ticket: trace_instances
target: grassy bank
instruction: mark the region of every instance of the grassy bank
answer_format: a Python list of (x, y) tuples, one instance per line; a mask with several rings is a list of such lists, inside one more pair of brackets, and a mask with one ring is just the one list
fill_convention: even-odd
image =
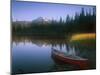
[(80, 34), (76, 34), (71, 37), (70, 42), (71, 43), (73, 43), (76, 44), (74, 43), (78, 44), (89, 45), (87, 46), (91, 45), (95, 45), (96, 43), (96, 34), (94, 33), (84, 33)]

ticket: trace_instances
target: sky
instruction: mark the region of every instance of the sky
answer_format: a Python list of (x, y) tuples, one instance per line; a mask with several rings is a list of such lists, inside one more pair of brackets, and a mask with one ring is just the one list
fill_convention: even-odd
[(42, 17), (48, 19), (50, 19), (59, 20), (61, 16), (63, 20), (65, 19), (67, 15), (72, 16), (70, 17), (74, 17), (74, 16), (76, 12), (79, 13), (81, 12), (81, 8), (84, 8), (84, 10), (89, 12), (90, 10), (92, 13), (93, 6), (79, 5), (64, 4), (50, 3), (45, 3), (33, 2), (29, 2), (17, 1), (13, 0), (12, 3), (12, 20), (14, 21), (18, 20), (16, 21), (31, 21), (38, 18), (38, 17)]

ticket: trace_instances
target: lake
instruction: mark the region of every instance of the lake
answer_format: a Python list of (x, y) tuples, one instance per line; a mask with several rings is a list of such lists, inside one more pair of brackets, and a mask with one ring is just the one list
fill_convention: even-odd
[[(50, 48), (55, 47), (57, 48), (57, 49), (62, 51), (66, 53), (68, 52), (67, 49), (70, 44), (68, 43), (66, 39), (61, 39), (55, 38), (57, 39), (46, 38), (42, 38), (31, 36), (14, 36), (12, 40), (12, 73), (15, 74), (19, 74), (34, 73), (48, 72), (61, 71), (65, 71), (76, 70), (80, 69), (76, 67), (77, 66), (67, 64), (65, 65), (66, 64), (62, 65), (64, 64), (59, 64), (56, 62), (54, 60), (51, 56), (52, 49)], [(94, 62), (93, 64), (95, 64), (95, 52), (94, 54), (95, 50), (92, 48), (82, 48), (81, 51), (79, 47), (79, 50), (77, 46), (77, 50), (75, 52), (77, 55), (90, 59), (92, 58)], [(91, 65), (91, 69), (96, 67), (94, 66), (96, 65), (92, 66)], [(91, 52), (88, 50), (86, 49), (90, 49), (91, 51)], [(92, 57), (91, 55), (92, 53)]]

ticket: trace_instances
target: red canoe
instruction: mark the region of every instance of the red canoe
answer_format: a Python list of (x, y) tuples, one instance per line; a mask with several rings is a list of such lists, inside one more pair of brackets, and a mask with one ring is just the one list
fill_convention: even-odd
[(53, 49), (52, 52), (52, 57), (57, 60), (65, 64), (70, 64), (74, 65), (79, 66), (80, 69), (87, 69), (88, 67), (88, 59), (85, 59), (81, 57), (77, 56), (69, 55), (64, 55), (66, 54), (62, 52), (55, 49)]

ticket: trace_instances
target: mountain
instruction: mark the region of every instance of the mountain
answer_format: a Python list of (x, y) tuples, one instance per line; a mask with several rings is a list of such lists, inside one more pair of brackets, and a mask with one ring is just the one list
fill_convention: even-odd
[(22, 26), (29, 26), (31, 23), (31, 21), (14, 21), (13, 24), (19, 26), (19, 25)]
[(42, 24), (46, 24), (51, 22), (52, 21), (46, 18), (40, 17), (39, 17), (31, 22), (34, 22), (32, 23)]
[(51, 20), (47, 19), (48, 18), (39, 17), (38, 18), (32, 21), (13, 21), (13, 24), (19, 26), (30, 26), (32, 24), (30, 23), (39, 24), (46, 24), (51, 23)]

